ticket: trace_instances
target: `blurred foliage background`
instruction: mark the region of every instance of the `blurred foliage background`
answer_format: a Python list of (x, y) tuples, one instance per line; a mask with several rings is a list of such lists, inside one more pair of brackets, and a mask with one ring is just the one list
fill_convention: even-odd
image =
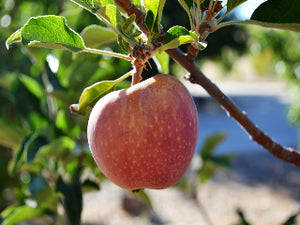
[[(70, 26), (79, 33), (88, 25), (102, 23), (96, 18), (70, 1), (56, 0), (51, 1), (33, 0), (1, 0), (0, 5), (0, 147), (0, 210), (1, 214), (0, 221), (9, 215), (16, 215), (6, 224), (13, 224), (17, 221), (21, 221), (35, 217), (43, 217), (43, 221), (54, 221), (58, 224), (66, 223), (79, 224), (82, 207), (82, 193), (91, 190), (98, 190), (104, 177), (96, 166), (88, 149), (86, 137), (86, 127), (87, 117), (70, 114), (69, 105), (77, 102), (83, 89), (97, 81), (105, 79), (114, 79), (127, 72), (131, 67), (130, 63), (117, 59), (83, 53), (76, 55), (64, 51), (43, 49), (31, 49), (15, 46), (8, 51), (5, 46), (5, 41), (11, 34), (22, 26), (30, 17), (49, 14), (65, 16)], [(287, 82), (292, 101), (287, 115), (292, 123), (300, 128), (300, 40), (299, 35), (291, 32), (275, 30), (263, 29), (256, 27), (240, 27), (232, 26), (220, 30), (211, 35), (207, 40), (209, 44), (206, 50), (200, 53), (199, 66), (208, 61), (214, 61), (216, 66), (220, 66), (225, 75), (234, 68), (236, 59), (242, 56), (246, 56), (262, 77), (268, 75), (270, 79), (283, 79)], [(172, 25), (176, 24), (188, 26), (185, 12), (179, 6), (178, 2), (167, 1), (164, 14), (163, 25), (166, 29)], [(206, 179), (211, 176), (217, 167), (212, 167), (210, 162), (209, 167), (204, 168), (200, 177)], [(106, 44), (100, 48), (121, 52), (117, 44)], [(216, 146), (207, 147), (203, 146), (206, 151), (205, 159), (215, 157), (211, 154)], [(146, 72), (149, 77), (157, 72), (154, 66)], [(228, 164), (229, 158), (221, 158), (222, 164)], [(172, 71), (176, 72), (177, 68), (172, 61)], [(129, 82), (123, 82), (122, 87), (128, 86)], [(62, 209), (58, 206), (64, 207), (64, 213), (60, 213)], [(215, 136), (221, 140), (223, 136)], [(178, 8), (171, 5), (178, 4)]]

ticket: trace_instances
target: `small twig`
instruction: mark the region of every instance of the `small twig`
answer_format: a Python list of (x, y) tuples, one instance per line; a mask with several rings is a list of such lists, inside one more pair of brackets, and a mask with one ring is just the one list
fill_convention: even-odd
[[(196, 64), (194, 60), (190, 60), (193, 58), (191, 54), (188, 58), (186, 53), (185, 55), (180, 49), (176, 48), (177, 49), (171, 49), (166, 51), (170, 56), (187, 70), (191, 75), (189, 79), (192, 82), (198, 84), (204, 88), (208, 93), (212, 97), (227, 111), (229, 115), (239, 123), (245, 130), (253, 140), (266, 149), (271, 153), (277, 157), (287, 162), (300, 166), (300, 152), (294, 149), (281, 146), (281, 145), (273, 140), (262, 131), (247, 117), (245, 113), (241, 112), (233, 102), (213, 83), (205, 76)], [(134, 6), (130, 0), (115, 0), (115, 2), (121, 6), (129, 15), (136, 14), (137, 18), (144, 18), (144, 13), (139, 10), (136, 6)], [(145, 29), (145, 24), (138, 20), (137, 24), (144, 33), (147, 34), (147, 29)]]

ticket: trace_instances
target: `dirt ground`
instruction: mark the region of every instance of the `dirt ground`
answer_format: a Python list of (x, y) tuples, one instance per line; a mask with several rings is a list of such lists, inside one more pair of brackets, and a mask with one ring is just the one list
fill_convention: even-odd
[(145, 190), (150, 197), (153, 205), (153, 211), (134, 201), (129, 193), (121, 189), (109, 182), (104, 182), (100, 191), (87, 194), (84, 196), (83, 223), (86, 225), (146, 225), (151, 224), (186, 225), (231, 225), (236, 224), (239, 220), (236, 210), (241, 208), (246, 219), (253, 225), (280, 225), (292, 215), (300, 211), (300, 168), (280, 161), (262, 150), (262, 153), (248, 154), (241, 155), (236, 157), (233, 162), (233, 168), (230, 170), (223, 170), (219, 172), (210, 180), (198, 188), (198, 201), (196, 202), (182, 192), (175, 188), (170, 188), (163, 190)]

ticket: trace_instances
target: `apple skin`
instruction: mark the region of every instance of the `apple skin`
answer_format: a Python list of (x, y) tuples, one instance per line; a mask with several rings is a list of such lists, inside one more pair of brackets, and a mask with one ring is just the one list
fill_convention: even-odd
[(194, 153), (198, 135), (198, 116), (196, 107), (192, 98), (188, 91), (179, 80), (169, 75), (161, 74), (155, 76), (123, 90), (111, 92), (99, 100), (94, 107), (90, 115), (88, 123), (87, 133), (89, 145), (93, 156), (98, 166), (107, 178), (119, 186), (131, 190), (137, 190), (145, 188), (156, 189), (161, 189), (169, 187), (177, 183), (183, 176), (189, 165)]

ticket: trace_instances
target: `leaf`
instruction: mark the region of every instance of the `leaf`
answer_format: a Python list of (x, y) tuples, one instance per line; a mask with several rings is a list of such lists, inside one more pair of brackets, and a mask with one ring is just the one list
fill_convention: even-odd
[(52, 142), (48, 144), (41, 147), (36, 157), (53, 157), (60, 160), (63, 160), (70, 152), (72, 150), (75, 148), (75, 142), (70, 138), (65, 136), (61, 136), (61, 137), (55, 140), (51, 141)]
[(208, 137), (204, 142), (203, 146), (202, 146), (200, 151), (201, 157), (204, 161), (205, 160), (211, 157), (217, 146), (226, 138), (226, 134), (224, 133), (217, 133)]
[(117, 40), (117, 35), (111, 30), (105, 27), (98, 25), (89, 25), (91, 26), (87, 26), (81, 33), (81, 35), (87, 47), (95, 47), (99, 46), (103, 44), (110, 43)]
[(123, 22), (123, 18), (120, 13), (116, 6), (111, 4), (108, 4), (97, 11), (97, 14), (101, 15), (106, 21), (105, 22), (113, 26), (113, 27), (117, 27), (118, 22), (119, 23), (122, 24)]
[(148, 206), (152, 209), (153, 207), (151, 200), (151, 199), (147, 193), (143, 190), (138, 190), (140, 191), (136, 192), (133, 193), (136, 198), (137, 198)]
[(72, 112), (77, 113), (81, 115), (86, 115), (91, 108), (95, 105), (98, 100), (110, 92), (114, 90), (112, 89), (119, 83), (125, 79), (133, 73), (133, 71), (130, 71), (130, 72), (115, 80), (111, 81), (101, 81), (96, 83), (91, 86), (84, 89), (80, 97), (79, 102), (78, 104), (71, 104), (70, 108)]
[(178, 0), (178, 1), (180, 4), (189, 15), (190, 11), (190, 10), (193, 5), (193, 0)]
[(156, 53), (154, 58), (153, 58), (157, 66), (159, 72), (162, 73), (169, 74), (169, 63), (170, 59), (169, 55), (165, 52), (160, 52), (162, 53)]
[(181, 36), (186, 35), (190, 35), (190, 32), (185, 28), (181, 26), (174, 26), (172, 27), (168, 30), (164, 36), (164, 38), (163, 43), (166, 44), (171, 41)]
[(16, 174), (17, 170), (19, 167), (20, 162), (22, 158), (23, 154), (25, 150), (25, 146), (28, 141), (31, 137), (33, 135), (29, 135), (25, 137), (20, 145), (19, 149), (16, 152), (11, 163), (10, 170), (11, 175), (15, 176), (14, 175)]
[(247, 1), (248, 0), (228, 0), (227, 3), (227, 10), (226, 14), (227, 13), (231, 11), (238, 6), (243, 3)]
[(290, 216), (282, 225), (296, 225), (298, 224), (297, 221), (298, 216), (299, 218), (300, 212), (297, 212), (297, 213)]
[(170, 49), (176, 48), (180, 46), (181, 45), (191, 43), (195, 41), (193, 37), (190, 35), (183, 35), (181, 36), (176, 38), (166, 44), (162, 45), (159, 49), (159, 53), (160, 52)]
[(21, 81), (28, 90), (30, 92), (35, 96), (40, 99), (44, 96), (44, 91), (40, 84), (37, 81), (30, 77), (25, 75), (22, 75), (20, 78)]
[(300, 1), (298, 0), (289, 0), (288, 2), (280, 0), (268, 0), (260, 5), (253, 13), (250, 19), (253, 20), (264, 22), (275, 23), (300, 23), (299, 8), (300, 10)]
[(40, 149), (40, 148), (48, 143), (47, 139), (42, 135), (37, 133), (37, 134), (32, 135), (26, 143), (24, 147), (25, 155), (25, 159), (27, 163), (29, 163), (33, 161), (37, 153)]
[(239, 208), (237, 209), (236, 210), (237, 215), (238, 213), (239, 220), (240, 220), (238, 224), (241, 225), (251, 225), (246, 219), (243, 211), (241, 211), (243, 210)]
[(0, 145), (13, 149), (15, 149), (19, 147), (24, 137), (25, 134), (26, 136), (26, 132), (15, 124), (8, 123), (7, 121), (0, 119)]
[(260, 5), (253, 13), (250, 19), (244, 22), (247, 24), (253, 24), (273, 28), (285, 29), (293, 31), (300, 32), (300, 15), (299, 17), (300, 1), (298, 0), (291, 0), (287, 2), (280, 0), (268, 0)]
[(58, 179), (57, 184), (57, 192), (61, 192), (63, 194), (64, 198), (64, 207), (66, 211), (67, 215), (68, 218), (71, 224), (72, 225), (80, 225), (81, 217), (81, 213), (83, 204), (82, 199), (82, 193), (80, 181), (78, 176), (74, 176), (72, 183), (69, 184), (64, 182), (61, 177)]
[(3, 211), (1, 213), (2, 221), (1, 225), (13, 225), (18, 224), (21, 222), (26, 221), (31, 219), (36, 218), (40, 216), (44, 213), (44, 209), (40, 207), (36, 208), (35, 208), (25, 205), (21, 206), (11, 206), (7, 208)]
[(24, 45), (30, 47), (43, 47), (57, 49), (62, 49), (69, 50), (75, 52), (80, 51), (85, 48), (84, 43), (82, 39), (79, 34), (74, 31), (67, 25), (64, 17), (50, 15), (48, 16), (43, 16), (30, 18), (26, 24), (21, 28), (14, 33), (7, 39), (6, 43), (7, 49), (14, 43), (18, 43), (20, 42)]
[(145, 19), (145, 23), (148, 28), (151, 34), (153, 31), (154, 33), (159, 34), (160, 32), (160, 26), (163, 8), (166, 1), (167, 0), (144, 0), (144, 5), (147, 11)]
[(87, 179), (83, 182), (82, 186), (84, 194), (85, 193), (93, 191), (99, 191), (100, 189), (99, 184), (94, 181), (90, 180), (91, 179)]
[(254, 20), (246, 20), (244, 21), (236, 22), (236, 24), (242, 24), (253, 25), (257, 25), (268, 28), (274, 28), (279, 29), (288, 30), (296, 32), (300, 32), (300, 23), (275, 23), (265, 22)]

